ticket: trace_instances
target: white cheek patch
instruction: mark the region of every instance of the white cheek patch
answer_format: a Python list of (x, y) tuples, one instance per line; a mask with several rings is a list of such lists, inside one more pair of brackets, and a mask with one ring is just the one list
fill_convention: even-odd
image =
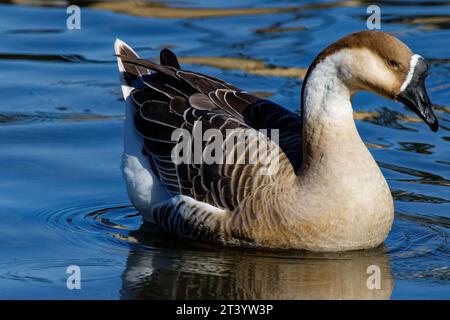
[(410, 64), (410, 68), (406, 78), (402, 85), (400, 89), (400, 93), (401, 92), (406, 89), (410, 82), (413, 76), (414, 72), (416, 66), (418, 61), (423, 57), (419, 56), (421, 55), (415, 54), (411, 56)]

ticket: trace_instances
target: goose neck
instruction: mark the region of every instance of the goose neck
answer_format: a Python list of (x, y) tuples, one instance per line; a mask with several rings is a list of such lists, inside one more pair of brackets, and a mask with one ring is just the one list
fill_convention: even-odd
[(342, 56), (336, 53), (313, 66), (306, 78), (302, 92), (303, 150), (303, 170), (306, 170), (310, 165), (326, 159), (334, 161), (336, 157), (342, 158), (349, 154), (344, 153), (352, 151), (362, 146), (366, 150), (358, 134), (353, 117), (353, 112), (351, 98), (354, 92), (347, 86), (345, 81), (346, 75), (342, 68), (340, 68)]

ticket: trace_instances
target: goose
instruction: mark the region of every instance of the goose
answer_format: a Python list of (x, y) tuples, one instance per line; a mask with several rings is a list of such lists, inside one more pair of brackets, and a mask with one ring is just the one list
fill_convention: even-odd
[[(374, 248), (383, 243), (391, 228), (394, 216), (393, 198), (385, 178), (357, 131), (353, 117), (352, 98), (357, 92), (368, 91), (401, 103), (417, 114), (435, 132), (439, 126), (424, 86), (428, 70), (427, 62), (397, 38), (385, 32), (366, 30), (347, 35), (324, 49), (314, 60), (308, 69), (301, 89), (301, 115), (294, 113), (273, 102), (251, 94), (215, 77), (182, 69), (173, 51), (164, 48), (160, 53), (160, 64), (140, 58), (132, 48), (118, 38), (114, 44), (126, 108), (124, 124), (124, 148), (121, 166), (130, 201), (147, 221), (176, 236), (215, 243), (219, 245), (332, 252)], [(215, 152), (239, 157), (238, 146), (244, 145), (244, 158), (248, 160), (255, 141), (268, 145), (269, 159), (250, 161), (207, 162), (203, 158), (195, 160), (195, 149), (204, 156), (215, 139), (199, 140), (195, 133), (198, 128), (215, 129), (228, 137), (229, 132), (238, 132), (235, 144)], [(183, 154), (193, 154), (181, 162), (172, 155), (182, 139), (174, 133), (181, 131), (193, 134), (184, 145)], [(254, 133), (254, 139), (240, 134), (247, 131)]]

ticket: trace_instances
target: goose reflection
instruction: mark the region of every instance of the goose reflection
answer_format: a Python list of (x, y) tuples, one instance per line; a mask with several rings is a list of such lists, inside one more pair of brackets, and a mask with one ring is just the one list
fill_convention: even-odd
[[(389, 257), (385, 253), (385, 247), (364, 251), (328, 254), (317, 254), (305, 252), (258, 251), (239, 248), (219, 248), (208, 245), (170, 237), (164, 234), (151, 225), (145, 224), (128, 236), (138, 244), (132, 246), (122, 280), (121, 299), (128, 299), (389, 299), (393, 288)], [(374, 273), (368, 273), (368, 268), (371, 264), (380, 268), (380, 289), (369, 289), (367, 283), (369, 277)], [(377, 284), (369, 280), (371, 284)]]

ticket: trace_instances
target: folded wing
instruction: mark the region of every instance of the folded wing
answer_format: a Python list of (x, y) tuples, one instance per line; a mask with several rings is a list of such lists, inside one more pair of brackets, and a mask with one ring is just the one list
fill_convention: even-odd
[[(270, 148), (269, 156), (274, 157), (285, 154), (289, 160), (293, 170), (297, 171), (301, 160), (301, 120), (299, 116), (270, 101), (256, 97), (214, 77), (181, 69), (176, 57), (171, 51), (165, 49), (160, 53), (161, 64), (126, 56), (121, 57), (123, 64), (134, 66), (135, 70), (150, 69), (152, 73), (139, 76), (140, 84), (130, 93), (136, 110), (134, 121), (136, 129), (144, 139), (144, 151), (167, 191), (174, 196), (185, 195), (225, 210), (233, 211), (262, 183), (267, 183), (271, 179), (267, 172), (275, 161), (260, 161), (253, 153), (262, 146)], [(188, 133), (193, 139), (184, 144), (183, 151), (189, 153), (189, 161), (174, 161), (173, 149), (181, 145), (180, 137), (173, 139), (177, 132)], [(217, 142), (213, 136), (204, 139), (203, 135), (210, 128), (222, 133), (224, 146), (229, 141), (231, 148), (212, 148)], [(204, 159), (207, 155), (211, 156), (212, 152), (222, 152), (222, 163), (207, 163)], [(279, 129), (278, 146), (271, 140), (270, 129)], [(267, 129), (267, 133), (259, 133), (260, 129)], [(199, 151), (202, 157), (197, 160)], [(196, 132), (202, 132), (199, 137)]]

